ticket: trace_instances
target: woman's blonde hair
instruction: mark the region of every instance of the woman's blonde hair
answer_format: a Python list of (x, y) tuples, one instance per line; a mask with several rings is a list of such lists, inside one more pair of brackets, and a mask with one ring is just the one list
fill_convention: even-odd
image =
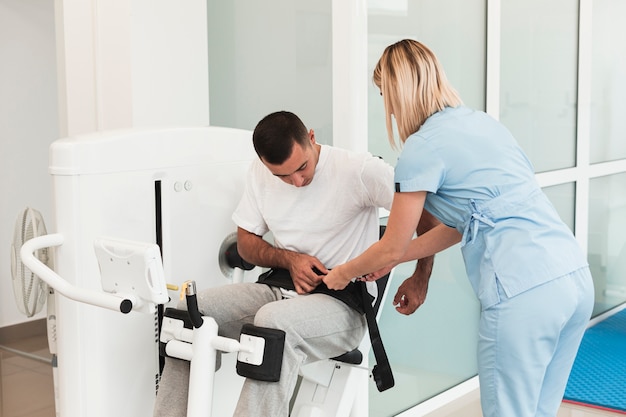
[(387, 130), (389, 141), (392, 147), (396, 149), (396, 143), (394, 139), (391, 115), (395, 117), (400, 138), (403, 144), (409, 136), (417, 131), (429, 116), (448, 107), (456, 107), (462, 104), (462, 100), (447, 79), (443, 69), (434, 53), (424, 45), (414, 40), (405, 39), (387, 47), (376, 65), (373, 75), (373, 82), (381, 91), (384, 103)]

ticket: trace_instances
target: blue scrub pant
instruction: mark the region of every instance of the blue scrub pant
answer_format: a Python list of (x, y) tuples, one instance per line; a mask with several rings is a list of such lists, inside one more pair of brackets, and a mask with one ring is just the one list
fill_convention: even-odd
[(589, 268), (585, 267), (512, 297), (508, 298), (498, 283), (500, 302), (482, 312), (479, 327), (478, 362), (481, 402), (484, 417), (555, 417), (560, 406), (569, 376), (578, 348), (592, 312), (594, 301), (594, 288)]

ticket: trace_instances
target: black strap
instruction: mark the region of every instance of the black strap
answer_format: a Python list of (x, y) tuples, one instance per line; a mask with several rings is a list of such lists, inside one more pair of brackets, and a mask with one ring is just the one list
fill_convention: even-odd
[[(362, 281), (350, 282), (344, 290), (331, 290), (323, 282), (315, 289), (310, 293), (323, 293), (339, 300), (343, 302), (361, 314), (365, 314), (372, 348), (376, 362), (372, 370), (372, 374), (379, 392), (384, 391), (394, 386), (395, 382), (388, 358), (385, 351), (376, 320), (376, 314), (372, 306), (373, 297), (368, 292), (366, 283)], [(288, 270), (276, 268), (268, 271), (260, 275), (257, 282), (290, 290), (296, 290)]]
[[(366, 319), (372, 347), (376, 362), (372, 370), (372, 375), (374, 378), (378, 391), (381, 392), (393, 387), (395, 383), (393, 375), (377, 324), (375, 312), (370, 302), (365, 302), (364, 305)], [(358, 281), (354, 283), (360, 287), (364, 301), (371, 297), (367, 290), (366, 282), (362, 281)]]
[[(341, 301), (361, 314), (365, 314), (364, 305), (369, 304), (373, 301), (373, 297), (368, 292), (365, 298), (356, 283), (350, 282), (343, 290), (333, 290), (328, 288), (325, 283), (321, 282), (317, 287), (310, 292), (311, 294), (320, 293), (328, 295)], [(280, 268), (273, 268), (258, 276), (257, 283), (262, 283), (271, 286), (285, 289), (295, 291), (295, 287), (292, 279), (289, 270)]]

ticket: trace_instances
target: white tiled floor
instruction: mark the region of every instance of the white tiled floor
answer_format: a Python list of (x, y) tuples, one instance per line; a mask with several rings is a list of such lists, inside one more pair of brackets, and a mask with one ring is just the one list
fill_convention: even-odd
[[(482, 417), (479, 397), (477, 391), (461, 399), (455, 404), (451, 404), (435, 412), (430, 413), (425, 417)], [(562, 403), (561, 407), (556, 417), (623, 417), (625, 414), (607, 412), (596, 409), (566, 403)]]
[[(0, 369), (1, 373), (0, 388), (0, 417), (55, 417), (53, 379), (51, 363), (46, 363), (16, 355), (12, 353), (0, 350)], [(29, 352), (37, 356), (45, 358), (51, 358), (47, 345), (47, 339), (43, 337), (33, 337), (6, 345), (21, 351)]]
[[(55, 417), (54, 396), (52, 368), (51, 364), (41, 362), (0, 350), (0, 417)], [(477, 393), (472, 393), (456, 403), (429, 414), (428, 417), (481, 417), (480, 405)], [(32, 353), (37, 356), (47, 358), (51, 357), (47, 347), (47, 341), (45, 336), (29, 338), (6, 345), (12, 348)], [(623, 416), (623, 414), (613, 413), (563, 403), (557, 417), (612, 417)]]

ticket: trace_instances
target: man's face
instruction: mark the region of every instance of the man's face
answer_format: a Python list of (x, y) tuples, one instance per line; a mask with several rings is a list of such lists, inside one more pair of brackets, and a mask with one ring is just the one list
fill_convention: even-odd
[(313, 131), (309, 132), (310, 141), (304, 147), (294, 142), (292, 152), (289, 158), (283, 164), (274, 165), (262, 160), (264, 164), (270, 171), (273, 175), (279, 178), (286, 183), (298, 187), (302, 187), (311, 183), (313, 179), (319, 155), (319, 146), (315, 142)]

